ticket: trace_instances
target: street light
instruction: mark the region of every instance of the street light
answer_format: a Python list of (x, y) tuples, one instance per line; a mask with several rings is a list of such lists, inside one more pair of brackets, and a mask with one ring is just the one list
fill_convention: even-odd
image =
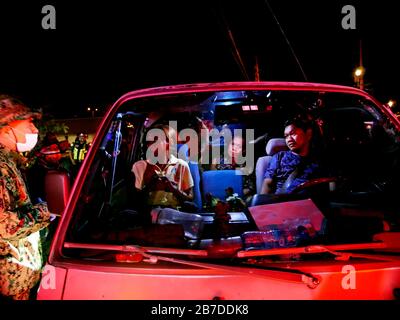
[(94, 118), (94, 115), (95, 111), (98, 111), (97, 107), (96, 109), (89, 107), (87, 109), (88, 112), (91, 112), (92, 118)]
[(390, 108), (392, 108), (396, 105), (396, 101), (392, 100), (389, 100), (387, 104)]
[(356, 77), (360, 77), (363, 73), (363, 71), (360, 67), (355, 70), (355, 75)]
[(354, 80), (358, 88), (362, 90), (364, 89), (364, 80), (365, 68), (364, 68), (361, 66), (360, 66), (356, 68), (354, 72)]
[(95, 117), (95, 113), (99, 112), (99, 108), (91, 107), (87, 107), (87, 111), (90, 112), (91, 112), (91, 116), (94, 118)]

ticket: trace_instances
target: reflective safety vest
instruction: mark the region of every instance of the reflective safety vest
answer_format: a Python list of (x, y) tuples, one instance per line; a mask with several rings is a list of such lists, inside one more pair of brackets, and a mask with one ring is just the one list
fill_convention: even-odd
[(74, 161), (82, 162), (84, 160), (86, 152), (87, 152), (87, 147), (86, 143), (82, 145), (80, 144), (74, 144), (72, 156)]

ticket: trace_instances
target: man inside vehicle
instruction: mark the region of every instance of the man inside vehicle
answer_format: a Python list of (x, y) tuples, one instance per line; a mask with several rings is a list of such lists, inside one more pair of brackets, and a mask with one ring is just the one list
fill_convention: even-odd
[(264, 175), (264, 179), (261, 191), (261, 194), (279, 194), (290, 193), (303, 183), (320, 175), (320, 164), (316, 160), (314, 152), (311, 149), (311, 143), (313, 135), (312, 126), (311, 122), (299, 116), (285, 122), (284, 137), (289, 150), (276, 153), (272, 158)]
[[(181, 208), (185, 211), (190, 211), (191, 202), (193, 199), (193, 188), (194, 184), (188, 164), (185, 161), (174, 156), (171, 151), (174, 146), (176, 146), (177, 134), (174, 129), (166, 125), (157, 125), (148, 131), (153, 133), (146, 137), (150, 139), (147, 152), (146, 160), (140, 160), (133, 164), (132, 171), (135, 177), (135, 188), (143, 193), (147, 198), (147, 205), (151, 207), (167, 207), (176, 209)], [(153, 135), (157, 140), (151, 140)]]

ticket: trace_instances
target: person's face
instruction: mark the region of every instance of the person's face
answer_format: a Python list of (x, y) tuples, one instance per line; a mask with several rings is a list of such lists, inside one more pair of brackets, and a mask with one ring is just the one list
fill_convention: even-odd
[(31, 119), (28, 119), (24, 120), (17, 120), (10, 123), (9, 125), (13, 130), (14, 134), (11, 135), (14, 136), (15, 134), (16, 143), (26, 143), (26, 134), (38, 134), (38, 130), (33, 123)]
[[(10, 149), (10, 150), (22, 152), (31, 150), (37, 142), (37, 138), (38, 130), (33, 123), (31, 119), (25, 120), (16, 120), (10, 123), (4, 128), (3, 127), (1, 131), (2, 139), (2, 143)], [(28, 138), (31, 140), (27, 141), (27, 134), (31, 134)], [(36, 134), (36, 139), (31, 137)], [(28, 150), (26, 148), (29, 146)]]
[(147, 146), (148, 148), (152, 148), (151, 147), (156, 145), (166, 150), (169, 150), (169, 141), (168, 132), (165, 130), (163, 130), (165, 134), (165, 136), (161, 135), (159, 136), (157, 135), (154, 139), (154, 141), (151, 140), (147, 141), (146, 140)]
[(152, 140), (147, 141), (146, 140), (147, 144), (148, 153), (157, 157), (161, 160), (161, 163), (163, 163), (169, 159), (170, 155), (170, 137), (167, 129), (161, 129), (164, 131), (164, 135), (157, 135), (154, 137), (154, 141)]
[(303, 129), (298, 128), (294, 125), (290, 125), (286, 127), (285, 126), (284, 134), (285, 140), (287, 145), (290, 150), (299, 154), (308, 149), (311, 138), (311, 129), (307, 130), (307, 132), (303, 131)]
[(243, 138), (241, 137), (235, 136), (230, 143), (228, 151), (230, 156), (233, 160), (237, 159), (241, 154), (242, 156), (243, 148)]

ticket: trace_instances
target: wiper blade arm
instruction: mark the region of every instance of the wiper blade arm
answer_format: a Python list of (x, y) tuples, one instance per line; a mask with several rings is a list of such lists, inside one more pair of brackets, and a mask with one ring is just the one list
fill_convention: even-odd
[(208, 252), (204, 250), (184, 249), (172, 248), (144, 247), (133, 245), (116, 245), (98, 244), (76, 243), (66, 242), (64, 244), (64, 248), (85, 249), (101, 250), (112, 251), (116, 251), (130, 253), (153, 253), (162, 254), (181, 255), (202, 256), (204, 257), (208, 255)]
[[(387, 244), (383, 242), (373, 242), (369, 243), (346, 244), (330, 245), (313, 245), (305, 247), (285, 248), (268, 249), (241, 251), (237, 252), (237, 258), (244, 258), (266, 256), (276, 255), (295, 254), (308, 254), (329, 252), (339, 257), (341, 256), (344, 257), (345, 253), (335, 252), (337, 251), (360, 250), (379, 249), (383, 249), (387, 248)], [(358, 254), (350, 254), (354, 257)]]
[(163, 254), (179, 254), (206, 257), (208, 253), (204, 250), (179, 249), (171, 248), (142, 247), (133, 245), (125, 245), (121, 246), (117, 245), (95, 244), (76, 243), (64, 242), (64, 248), (90, 249), (99, 250), (117, 251), (135, 254), (141, 254), (146, 259), (142, 262), (156, 263), (159, 261), (163, 261), (190, 266), (200, 268), (238, 274), (244, 276), (252, 276), (264, 278), (272, 278), (290, 282), (303, 283), (313, 289), (317, 287), (321, 280), (310, 274), (297, 270), (291, 270), (271, 268), (273, 269), (264, 268), (261, 271), (252, 269), (238, 269), (238, 267), (223, 266), (212, 264), (184, 260), (151, 254), (148, 252)]

